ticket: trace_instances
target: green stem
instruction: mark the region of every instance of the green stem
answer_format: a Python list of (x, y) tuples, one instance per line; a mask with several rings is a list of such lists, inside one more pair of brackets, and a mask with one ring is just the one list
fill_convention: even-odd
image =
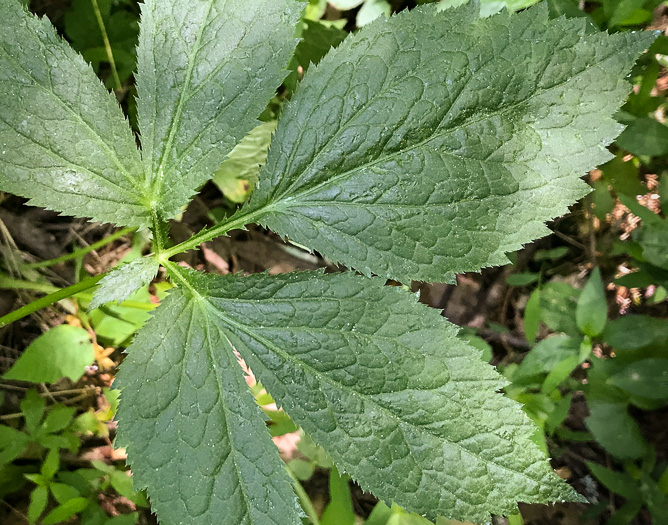
[[(87, 279), (67, 288), (60, 288), (44, 283), (37, 283), (15, 279), (0, 274), (0, 288), (7, 289), (17, 289), (30, 290), (50, 294), (39, 299), (0, 318), (0, 328), (30, 314), (39, 309), (48, 306), (63, 299), (74, 296), (84, 301), (89, 302), (93, 299), (93, 293), (85, 293), (85, 290), (94, 286), (105, 274)], [(154, 309), (157, 305), (156, 304), (130, 300), (124, 300), (119, 306), (149, 311)]]
[(157, 257), (161, 256), (160, 255), (163, 251), (165, 244), (165, 240), (163, 237), (163, 227), (164, 223), (160, 219), (156, 211), (152, 209), (152, 219), (153, 225), (152, 229), (153, 235), (153, 248)]
[(301, 504), (308, 517), (311, 521), (313, 525), (320, 525), (318, 515), (308, 495), (302, 485), (288, 466), (286, 464), (286, 469), (293, 480), (294, 489), (297, 494)]
[(93, 244), (57, 258), (41, 261), (36, 263), (24, 264), (20, 265), (24, 268), (35, 269), (53, 266), (60, 263), (79, 258), (90, 252), (98, 249), (136, 230), (136, 228), (124, 228)]
[(205, 229), (194, 235), (189, 239), (170, 248), (166, 249), (162, 252), (163, 261), (183, 252), (196, 248), (203, 243), (223, 235), (232, 230), (241, 228), (248, 224), (255, 222), (260, 217), (267, 214), (268, 206), (249, 213), (235, 215), (229, 220), (218, 224), (209, 229)]
[(51, 305), (59, 301), (70, 297), (95, 286), (106, 274), (102, 274), (97, 276), (86, 279), (66, 288), (64, 288), (49, 294), (3, 316), (0, 319), (0, 328), (5, 326), (35, 312), (36, 311)]
[(118, 74), (117, 68), (110, 43), (102, 16), (98, 4), (97, 0), (91, 0), (92, 5), (104, 43), (106, 52), (111, 69), (113, 78), (115, 85), (115, 89), (118, 91), (122, 90), (122, 84)]
[(47, 283), (24, 281), (0, 274), (0, 288), (5, 289), (18, 289), (35, 291), (49, 294), (61, 290), (59, 288)]

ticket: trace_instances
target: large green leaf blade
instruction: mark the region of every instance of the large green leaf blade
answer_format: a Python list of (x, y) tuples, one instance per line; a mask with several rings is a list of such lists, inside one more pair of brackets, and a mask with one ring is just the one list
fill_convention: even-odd
[(215, 323), (278, 402), (332, 457), (341, 471), (351, 474), (363, 487), (390, 504), (391, 500), (409, 509), (430, 516), (441, 515), (476, 522), (488, 522), (490, 513), (507, 514), (516, 512), (516, 501), (539, 502), (577, 498), (576, 493), (556, 476), (531, 437), (535, 428), (516, 403), (497, 392), (505, 383), (493, 368), (479, 359), (479, 352), (457, 338), (455, 326), (402, 290), (383, 286), (383, 280), (345, 274), (322, 275), (304, 272), (279, 276), (255, 275), (249, 277), (192, 275), (190, 280), (209, 304)]
[(169, 2), (148, 0), (143, 3), (140, 40), (138, 48), (138, 114), (145, 170), (153, 190), (154, 204), (160, 216), (170, 218), (187, 202), (198, 187), (212, 176), (238, 141), (259, 123), (257, 118), (287, 74), (286, 66), (297, 41), (293, 36), (303, 3), (292, 0), (173, 0)]
[(624, 78), (636, 57), (652, 41), (652, 34), (585, 34), (582, 20), (547, 20), (547, 10), (541, 6), (516, 15), (505, 13), (481, 20), (471, 5), (438, 13), (432, 5), (368, 25), (342, 43), (309, 72), (279, 122), (269, 157), (250, 205), (241, 214), (360, 272), (401, 280), (416, 279), (443, 281), (446, 275), (507, 262), (505, 254), (548, 232), (543, 222), (567, 211), (567, 207), (588, 191), (579, 177), (587, 170), (611, 157), (605, 148), (622, 129), (610, 116), (620, 106), (630, 87)]
[(203, 300), (178, 290), (171, 293), (131, 346), (114, 385), (122, 389), (118, 415), (119, 427), (117, 443), (127, 448), (136, 489), (146, 488), (153, 508), (162, 524), (291, 525), (299, 521), (299, 511), (288, 475), (269, 436), (263, 416), (251, 395), (230, 344), (224, 333), (211, 324), (211, 317)]
[(40, 20), (26, 11), (17, 1), (1, 0), (0, 8), (0, 190), (30, 198), (33, 204), (68, 214), (121, 225), (144, 227), (149, 221), (149, 209), (145, 204), (141, 160), (132, 134), (114, 97), (105, 90), (90, 67), (57, 34), (46, 18)]

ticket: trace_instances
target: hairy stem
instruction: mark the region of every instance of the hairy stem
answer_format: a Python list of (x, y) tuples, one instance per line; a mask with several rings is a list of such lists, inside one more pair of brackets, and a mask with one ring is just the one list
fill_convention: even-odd
[(102, 274), (97, 276), (86, 279), (66, 288), (64, 288), (49, 294), (3, 316), (0, 319), (0, 328), (29, 315), (40, 309), (51, 305), (59, 301), (73, 296), (81, 292), (89, 289), (95, 286), (106, 274)]
[[(36, 283), (14, 279), (0, 274), (0, 288), (9, 289), (17, 289), (30, 290), (47, 293), (47, 295), (11, 312), (0, 318), (0, 328), (31, 314), (40, 309), (51, 305), (61, 300), (75, 296), (80, 299), (86, 301), (91, 301), (93, 297), (93, 293), (82, 293), (95, 286), (106, 274), (102, 274), (82, 281), (66, 288), (61, 289), (45, 283)], [(120, 306), (143, 310), (152, 310), (158, 305), (137, 301), (127, 300), (120, 303)]]
[(124, 228), (95, 243), (83, 248), (75, 250), (68, 254), (55, 258), (34, 263), (24, 264), (20, 265), (24, 268), (34, 269), (53, 266), (60, 263), (79, 258), (90, 252), (98, 249), (130, 233), (134, 232), (137, 228)]
[(162, 256), (166, 259), (183, 252), (196, 248), (203, 243), (225, 234), (230, 231), (243, 228), (246, 225), (254, 222), (259, 218), (267, 213), (269, 207), (265, 207), (248, 213), (243, 213), (243, 209), (238, 213), (229, 218), (229, 219), (218, 224), (209, 229), (204, 229), (197, 233), (187, 240), (163, 251)]

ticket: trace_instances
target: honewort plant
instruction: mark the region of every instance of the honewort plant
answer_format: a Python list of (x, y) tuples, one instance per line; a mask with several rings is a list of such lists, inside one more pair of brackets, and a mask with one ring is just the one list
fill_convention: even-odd
[[(426, 515), (486, 522), (491, 514), (514, 513), (517, 501), (541, 502), (579, 498), (555, 473), (531, 437), (535, 429), (517, 404), (497, 392), (506, 382), (458, 336), (456, 327), (400, 289), (384, 286), (386, 279), (450, 281), (455, 273), (507, 262), (505, 254), (548, 232), (544, 224), (587, 192), (579, 177), (588, 169), (611, 158), (605, 148), (622, 129), (611, 117), (630, 89), (624, 78), (653, 35), (590, 33), (579, 20), (549, 20), (544, 7), (481, 19), (474, 4), (439, 12), (431, 5), (369, 24), (310, 69), (281, 118), (252, 200), (228, 219), (178, 245), (170, 245), (165, 226), (214, 173), (237, 142), (248, 132), (283, 78), (297, 40), (293, 36), (303, 4), (293, 0), (147, 0), (143, 3), (136, 75), (141, 152), (117, 105), (82, 59), (59, 39), (48, 22), (29, 15), (16, 0), (0, 0), (0, 189), (31, 198), (30, 203), (93, 220), (153, 230), (153, 254), (112, 271), (102, 281), (92, 306), (123, 299), (153, 278), (161, 264), (176, 286), (130, 346), (116, 383), (121, 390), (118, 443), (127, 448), (137, 489), (146, 488), (161, 523), (295, 524), (302, 516), (286, 473), (237, 364), (237, 351), (280, 405), (327, 451), (339, 468), (382, 499)], [(176, 266), (171, 257), (250, 222), (259, 224), (364, 274), (206, 275)]]

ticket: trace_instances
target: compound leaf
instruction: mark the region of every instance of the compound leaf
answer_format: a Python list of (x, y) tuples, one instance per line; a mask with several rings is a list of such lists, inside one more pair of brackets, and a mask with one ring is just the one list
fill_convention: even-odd
[(620, 105), (630, 89), (624, 78), (637, 56), (655, 37), (649, 33), (585, 34), (583, 20), (548, 20), (544, 5), (515, 15), (504, 13), (481, 20), (472, 5), (437, 13), (431, 5), (369, 24), (347, 39), (309, 71), (279, 123), (269, 157), (249, 206), (240, 214), (354, 269), (404, 281), (411, 279), (442, 281), (453, 272), (470, 271), (507, 262), (505, 253), (547, 233), (544, 222), (566, 211), (568, 206), (587, 192), (587, 187), (579, 178), (586, 170), (611, 158), (605, 148), (623, 128), (610, 117)]
[(176, 214), (202, 183), (209, 179), (238, 141), (258, 123), (257, 118), (287, 73), (285, 69), (297, 41), (293, 36), (303, 4), (295, 1), (255, 0), (170, 0), (148, 0), (143, 3), (140, 39), (138, 48), (137, 103), (145, 172), (153, 191), (154, 205), (160, 217), (169, 218)]
[[(439, 514), (480, 523), (489, 520), (489, 513), (508, 514), (516, 511), (516, 501), (541, 502), (576, 498), (575, 492), (558, 478), (530, 437), (535, 429), (517, 403), (496, 392), (506, 384), (491, 366), (479, 360), (479, 352), (456, 337), (456, 327), (400, 289), (383, 286), (384, 280), (344, 274), (299, 273), (276, 276), (262, 274), (246, 277), (201, 275), (191, 271), (187, 278), (199, 294), (188, 300), (181, 293), (168, 304), (173, 312), (200, 310), (197, 318), (186, 312), (192, 348), (183, 351), (183, 336), (165, 332), (168, 326), (184, 322), (148, 326), (163, 334), (161, 348), (143, 338), (130, 351), (131, 362), (125, 372), (122, 399), (125, 406), (120, 428), (128, 442), (130, 434), (147, 441), (154, 434), (155, 451), (149, 446), (134, 444), (134, 464), (146, 453), (153, 468), (175, 459), (182, 451), (167, 458), (157, 442), (165, 439), (162, 422), (172, 421), (177, 408), (164, 410), (167, 401), (190, 412), (196, 399), (186, 390), (184, 399), (177, 401), (177, 378), (185, 377), (182, 367), (175, 367), (171, 353), (199, 354), (230, 353), (234, 347), (282, 407), (330, 454), (341, 471), (351, 474), (362, 486), (384, 500), (430, 516)], [(189, 365), (184, 368), (202, 384), (206, 379), (227, 369)], [(132, 383), (141, 384), (142, 396), (125, 394), (131, 383), (128, 370), (132, 370)], [(146, 417), (146, 432), (131, 428), (140, 417)], [(155, 378), (173, 374), (172, 384), (158, 384)], [(202, 324), (207, 325), (212, 340), (206, 343)], [(162, 469), (160, 480), (171, 479)], [(165, 352), (165, 345), (174, 346), (174, 351)]]
[(1, 0), (0, 5), (0, 18), (2, 25), (0, 32), (0, 190), (30, 198), (30, 203), (68, 214), (121, 225), (141, 227), (149, 223), (149, 212), (144, 203), (144, 191), (141, 160), (132, 134), (113, 95), (106, 91), (91, 68), (58, 35), (47, 19), (40, 19), (30, 14), (17, 1)]
[(249, 392), (242, 372), (225, 333), (215, 325), (207, 303), (178, 289), (170, 294), (130, 347), (113, 386), (122, 388), (118, 415), (119, 425), (118, 444), (127, 448), (136, 489), (146, 488), (153, 508), (162, 524), (209, 525), (215, 523), (257, 525), (295, 524), (299, 522), (298, 506), (286, 471), (270, 438), (262, 413)]
[(100, 285), (93, 298), (88, 310), (92, 310), (104, 304), (114, 301), (120, 303), (141, 287), (150, 283), (156, 275), (159, 268), (159, 262), (153, 257), (142, 257), (134, 260), (129, 263), (114, 269), (100, 281)]

